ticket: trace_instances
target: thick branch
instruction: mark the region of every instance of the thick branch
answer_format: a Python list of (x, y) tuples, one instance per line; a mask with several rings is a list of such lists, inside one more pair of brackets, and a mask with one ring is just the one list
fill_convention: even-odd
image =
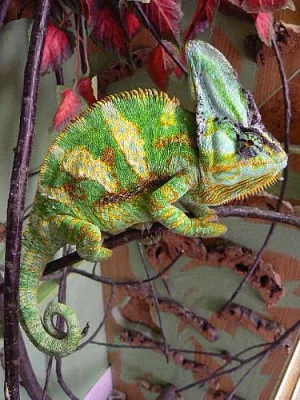
[[(229, 216), (248, 218), (254, 218), (269, 221), (278, 222), (300, 228), (300, 218), (276, 212), (262, 210), (257, 208), (225, 206), (219, 206), (214, 209), (219, 217), (231, 217)], [(149, 231), (144, 231), (144, 232), (132, 229), (120, 234), (110, 237), (104, 241), (104, 246), (111, 249), (124, 245), (136, 240), (140, 240), (152, 234), (163, 231), (167, 228), (158, 223), (154, 223), (152, 227)], [(53, 261), (47, 264), (44, 274), (45, 275), (55, 272), (66, 266), (74, 264), (82, 260), (76, 251), (66, 256)]]
[(19, 399), (19, 373), (18, 369), (19, 361), (19, 350), (18, 305), (18, 289), (22, 226), (24, 207), (25, 192), (28, 178), (28, 169), (33, 139), (35, 120), (36, 104), (40, 65), (43, 49), (51, 0), (41, 0), (38, 4), (38, 8), (32, 30), (27, 61), (24, 76), (24, 85), (22, 101), (19, 134), (18, 141), (14, 158), (9, 197), (7, 215), (6, 267), (4, 301), (5, 301), (4, 320), (5, 328), (4, 333), (5, 355), (5, 393), (6, 399), (13, 400)]

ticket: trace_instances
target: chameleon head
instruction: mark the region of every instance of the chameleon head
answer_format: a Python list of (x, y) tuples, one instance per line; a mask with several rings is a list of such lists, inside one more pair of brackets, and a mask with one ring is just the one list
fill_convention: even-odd
[(209, 123), (209, 132), (204, 133), (201, 139), (201, 146), (206, 149), (205, 154), (200, 152), (200, 162), (205, 180), (205, 189), (203, 196), (205, 203), (209, 205), (215, 205), (224, 203), (234, 199), (240, 199), (256, 193), (277, 181), (281, 176), (281, 172), (287, 163), (287, 156), (280, 144), (261, 124), (256, 126), (246, 127), (228, 120), (214, 120)]
[(223, 54), (209, 44), (201, 41), (195, 40), (187, 43), (185, 50), (188, 69), (189, 85), (196, 115), (196, 134), (199, 151), (201, 178), (204, 185), (203, 199), (206, 205), (214, 205), (221, 204), (236, 198), (242, 198), (268, 186), (280, 178), (282, 169), (287, 165), (287, 156), (278, 142), (266, 129), (263, 124), (252, 94), (243, 88), (238, 80), (236, 72)]

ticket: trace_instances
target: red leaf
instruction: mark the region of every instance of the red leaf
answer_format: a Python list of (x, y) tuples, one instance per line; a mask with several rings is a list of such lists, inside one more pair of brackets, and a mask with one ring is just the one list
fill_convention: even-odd
[(80, 2), (81, 8), (81, 12), (86, 20), (89, 28), (91, 29), (95, 26), (97, 19), (97, 13), (99, 8), (99, 4), (98, 0), (79, 0)]
[(257, 32), (261, 40), (267, 45), (271, 45), (271, 38), (273, 31), (273, 17), (272, 13), (267, 13), (259, 12), (261, 13), (254, 14), (252, 15), (256, 26)]
[(53, 130), (58, 131), (62, 130), (71, 120), (74, 117), (79, 114), (81, 110), (82, 104), (77, 94), (72, 91), (72, 90), (68, 88), (61, 91), (61, 103), (54, 117), (53, 122)]
[(53, 70), (55, 70), (62, 64), (71, 57), (73, 50), (70, 42), (69, 37), (66, 32), (56, 27), (53, 23), (49, 23), (47, 30), (43, 55), (41, 63), (41, 67), (40, 74), (43, 75)]
[(205, 31), (209, 26), (212, 22), (215, 16), (219, 6), (220, 0), (200, 0), (191, 22), (190, 26), (187, 28), (183, 36), (183, 41), (186, 42), (187, 40), (194, 39), (197, 34)]
[(131, 38), (132, 38), (138, 33), (141, 28), (141, 25), (139, 20), (134, 13), (131, 12), (127, 10), (125, 12), (125, 19), (129, 36)]
[[(161, 45), (157, 45), (151, 52), (148, 60), (147, 69), (150, 76), (154, 82), (161, 90), (165, 91), (167, 88), (170, 75), (173, 70), (174, 70), (175, 64), (173, 60)], [(176, 49), (174, 45), (170, 42), (164, 41), (168, 46), (172, 48), (172, 50)]]
[(242, 8), (244, 10), (250, 13), (257, 12), (272, 12), (278, 9), (283, 8), (289, 8), (293, 10), (295, 10), (294, 5), (292, 0), (229, 0), (231, 3)]
[(92, 87), (92, 79), (87, 77), (88, 78), (82, 78), (77, 81), (76, 87), (76, 91), (79, 95), (85, 99), (89, 106), (90, 105), (91, 105), (97, 101), (94, 95)]
[[(97, 41), (106, 49), (112, 51), (120, 56), (125, 57), (129, 52), (129, 35), (112, 8), (109, 4), (106, 4), (98, 10), (97, 15), (96, 24), (92, 32), (92, 37)], [(131, 25), (132, 33), (135, 28)]]
[(149, 19), (154, 25), (161, 36), (165, 39), (175, 39), (180, 31), (180, 22), (182, 15), (181, 9), (178, 0), (151, 0), (149, 4), (145, 4), (141, 3), (141, 6)]

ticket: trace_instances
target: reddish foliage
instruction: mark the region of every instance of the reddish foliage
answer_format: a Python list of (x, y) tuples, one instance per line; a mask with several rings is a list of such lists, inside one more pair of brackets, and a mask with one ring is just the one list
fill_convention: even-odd
[(76, 88), (76, 92), (82, 97), (83, 97), (88, 104), (89, 105), (91, 105), (96, 102), (96, 99), (93, 92), (92, 87), (92, 79), (87, 77), (86, 78), (82, 78), (77, 81)]
[(61, 92), (61, 103), (58, 110), (55, 115), (53, 121), (53, 130), (58, 131), (62, 130), (71, 120), (74, 117), (81, 111), (81, 107), (82, 105), (80, 100), (77, 94), (72, 91), (71, 89), (67, 88)]
[(278, 9), (283, 8), (292, 8), (292, 4), (291, 0), (227, 0), (229, 1), (233, 4), (240, 7), (247, 12), (251, 13), (262, 12), (272, 12)]
[[(22, 18), (33, 18), (35, 12), (36, 0), (11, 0), (5, 17), (5, 22), (8, 22), (12, 20), (16, 20)], [(0, 6), (1, 4), (3, 2), (0, 2)]]
[(261, 13), (253, 14), (253, 18), (256, 26), (257, 32), (260, 38), (266, 45), (270, 45), (271, 43), (271, 38), (273, 31), (273, 17), (272, 13), (268, 13), (260, 12)]
[(41, 68), (40, 72), (42, 76), (43, 75), (53, 70), (55, 70), (62, 64), (71, 57), (73, 50), (69, 38), (68, 34), (64, 31), (60, 29), (52, 23), (49, 23), (47, 30), (43, 55), (41, 63)]
[[(173, 70), (174, 70), (175, 64), (173, 60), (161, 45), (157, 45), (151, 52), (148, 60), (147, 69), (150, 76), (154, 82), (161, 90), (165, 91), (167, 88), (170, 75)], [(164, 41), (165, 44), (172, 49), (176, 49), (174, 45), (170, 42)]]
[(136, 16), (128, 10), (124, 10), (122, 18), (124, 17), (125, 23), (121, 24), (121, 17), (116, 12), (110, 4), (105, 3), (102, 7), (97, 10), (95, 26), (92, 31), (92, 37), (106, 49), (112, 51), (121, 56), (125, 57), (128, 55), (130, 48), (130, 39), (137, 33), (140, 28), (140, 23)]
[(137, 18), (135, 14), (126, 10), (124, 14), (125, 19), (128, 32), (130, 38), (133, 38), (138, 32), (141, 28), (141, 25), (138, 18)]
[(176, 38), (180, 30), (180, 22), (182, 15), (181, 9), (178, 0), (151, 0), (150, 4), (145, 4), (141, 3), (142, 8), (149, 19), (155, 27), (157, 31), (161, 36), (163, 38), (172, 40)]
[(217, 11), (220, 1), (221, 0), (200, 0), (191, 22), (191, 23), (184, 33), (183, 38), (184, 42), (188, 40), (194, 39), (197, 34), (206, 30), (211, 23)]

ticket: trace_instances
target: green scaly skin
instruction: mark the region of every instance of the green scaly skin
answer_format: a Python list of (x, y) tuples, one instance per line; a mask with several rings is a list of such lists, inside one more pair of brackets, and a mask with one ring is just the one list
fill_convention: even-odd
[[(42, 166), (38, 188), (29, 221), (24, 233), (20, 279), (20, 317), (21, 323), (28, 336), (37, 348), (46, 353), (58, 357), (64, 357), (75, 351), (81, 339), (81, 331), (77, 317), (71, 309), (64, 304), (50, 303), (41, 321), (37, 300), (37, 288), (47, 262), (65, 244), (75, 244), (80, 256), (89, 261), (105, 260), (112, 252), (102, 246), (102, 233), (114, 234), (136, 225), (158, 221), (174, 232), (188, 236), (212, 237), (222, 235), (227, 228), (219, 222), (209, 206), (220, 204), (255, 192), (275, 181), (286, 164), (286, 155), (277, 141), (264, 127), (251, 95), (242, 89), (231, 66), (221, 53), (208, 44), (198, 41), (191, 41), (186, 48), (186, 57), (189, 69), (190, 86), (195, 105), (195, 115), (185, 111), (176, 99), (170, 99), (166, 94), (148, 89), (140, 89), (107, 97), (86, 111), (61, 133), (50, 148)], [(65, 319), (68, 329), (65, 335), (55, 329), (51, 320), (55, 314), (61, 314)], [(189, 218), (178, 207), (179, 203), (195, 217)]]

